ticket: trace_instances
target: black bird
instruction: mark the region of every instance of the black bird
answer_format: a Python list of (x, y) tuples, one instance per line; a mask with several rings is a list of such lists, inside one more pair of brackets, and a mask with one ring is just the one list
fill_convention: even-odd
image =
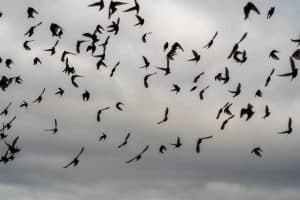
[(246, 5), (245, 7), (244, 5), (244, 13), (245, 17), (244, 15), (244, 20), (247, 20), (251, 11), (253, 11), (257, 13), (259, 15), (260, 15), (260, 11), (258, 9), (252, 2), (248, 2)]
[(291, 134), (293, 130), (292, 125), (292, 119), (293, 118), (289, 117), (288, 124), (288, 129), (284, 131), (280, 132), (277, 133), (280, 134), (287, 134), (287, 135)]
[(210, 86), (206, 86), (205, 88), (201, 90), (199, 94), (200, 100), (203, 100), (204, 98), (204, 93), (209, 87)]
[(21, 107), (25, 107), (27, 110), (28, 106), (28, 103), (24, 101), (23, 102), (20, 106)]
[(66, 58), (65, 67), (63, 71), (64, 72), (69, 75), (72, 74), (76, 73), (75, 72), (75, 68), (70, 66), (69, 63), (68, 58)]
[(73, 165), (74, 167), (78, 165), (79, 161), (79, 157), (84, 151), (84, 147), (82, 147), (80, 151), (74, 159), (69, 163), (65, 166), (64, 167), (64, 168), (68, 168), (69, 166)]
[(271, 7), (268, 12), (267, 17), (267, 19), (269, 19), (273, 16), (275, 9), (275, 7)]
[(35, 41), (33, 40), (28, 40), (24, 42), (23, 45), (24, 49), (28, 51), (31, 50), (31, 46), (30, 48), (29, 43)]
[(265, 84), (265, 86), (266, 88), (269, 84), (271, 80), (271, 78), (275, 71), (274, 67), (271, 72), (267, 78)]
[(78, 40), (76, 43), (76, 51), (79, 55), (80, 51), (80, 48), (81, 44), (88, 41), (89, 40)]
[(282, 74), (280, 74), (277, 76), (284, 77), (291, 76), (291, 81), (295, 78), (297, 77), (298, 73), (298, 68), (296, 68), (295, 63), (292, 57), (290, 57), (290, 62), (291, 72)]
[(175, 94), (178, 94), (179, 93), (181, 89), (177, 84), (173, 84), (173, 89), (169, 91), (171, 92), (175, 92)]
[(56, 95), (60, 95), (61, 97), (64, 93), (64, 90), (62, 88), (58, 88), (58, 91), (54, 94)]
[(35, 25), (30, 27), (29, 30), (23, 35), (30, 37), (34, 34), (35, 29), (43, 23), (44, 22), (39, 22), (39, 23)]
[(55, 54), (56, 52), (56, 46), (58, 45), (59, 41), (60, 40), (57, 40), (54, 45), (50, 48), (48, 49), (43, 50), (45, 51), (49, 51), (51, 56)]
[(177, 142), (173, 144), (169, 144), (175, 147), (176, 148), (180, 148), (182, 145), (180, 137), (178, 136), (177, 138)]
[(218, 81), (223, 81), (223, 84), (225, 84), (230, 80), (229, 71), (227, 67), (225, 67), (225, 70), (224, 77), (222, 73), (218, 73), (215, 77), (215, 80)]
[(155, 67), (158, 69), (165, 72), (164, 76), (165, 75), (166, 76), (171, 73), (169, 65), (168, 64), (166, 68), (162, 67)]
[(230, 112), (230, 107), (234, 104), (230, 103), (228, 103), (224, 105), (223, 110), (224, 108), (224, 113), (228, 115), (233, 115), (231, 111)]
[(85, 91), (82, 95), (83, 101), (89, 101), (90, 95), (90, 94), (86, 89)]
[(140, 6), (138, 2), (136, 1), (138, 0), (134, 0), (135, 5), (134, 6), (127, 9), (122, 12), (127, 12), (136, 11), (137, 16), (138, 15), (140, 10)]
[(258, 157), (262, 157), (262, 154), (260, 154), (264, 151), (259, 147), (254, 147), (256, 148), (252, 149), (251, 153), (256, 155)]
[(58, 130), (57, 125), (57, 121), (58, 120), (54, 119), (54, 128), (45, 130), (43, 131), (50, 131), (53, 133), (51, 134), (56, 134)]
[(42, 92), (40, 94), (32, 103), (37, 103), (35, 102), (40, 103), (42, 100), (43, 95), (45, 92), (45, 88), (43, 88)]
[(104, 0), (99, 0), (99, 1), (89, 4), (88, 7), (99, 7), (99, 11), (101, 11), (104, 7)]
[(12, 123), (16, 120), (16, 116), (14, 116), (9, 122), (5, 124), (5, 128), (8, 130), (12, 127)]
[(279, 58), (277, 54), (279, 53), (279, 51), (275, 49), (271, 51), (269, 55), (269, 58), (271, 58), (275, 60), (279, 60)]
[(265, 107), (265, 113), (263, 117), (261, 118), (265, 119), (270, 116), (271, 113), (267, 104)]
[(37, 57), (36, 56), (33, 60), (33, 65), (42, 64), (41, 60)]
[(220, 129), (223, 130), (225, 129), (225, 127), (230, 120), (235, 117), (235, 115), (231, 115), (230, 117), (223, 121), (223, 122)]
[(146, 57), (144, 56), (142, 56), (144, 62), (144, 66), (140, 67), (141, 68), (145, 68), (147, 70), (150, 65), (150, 63)]
[(36, 10), (32, 7), (28, 7), (27, 10), (27, 16), (28, 14), (27, 18), (34, 18), (34, 14), (38, 14), (37, 15), (39, 14), (37, 10)]
[(247, 115), (246, 120), (247, 121), (254, 115), (253, 106), (254, 105), (252, 105), (249, 103), (248, 102), (247, 108), (242, 108), (240, 112), (240, 118), (243, 118), (244, 115)]
[(258, 89), (255, 94), (255, 97), (262, 97), (263, 95), (262, 91)]
[(157, 124), (161, 124), (167, 121), (168, 120), (169, 108), (167, 107), (165, 108), (164, 117), (161, 121), (157, 122)]
[(8, 58), (5, 60), (5, 64), (7, 68), (11, 69), (11, 65), (14, 64), (13, 60), (9, 58)]
[(198, 87), (199, 86), (194, 85), (196, 86), (193, 86), (190, 90), (191, 92), (195, 91)]
[(144, 87), (147, 88), (149, 87), (148, 83), (148, 79), (152, 76), (157, 74), (157, 72), (153, 73), (151, 73), (146, 75), (144, 78)]
[(210, 136), (206, 137), (198, 138), (196, 146), (196, 153), (200, 154), (198, 153), (200, 153), (200, 145), (202, 142), (204, 140), (212, 138), (214, 136)]
[(116, 70), (120, 63), (121, 62), (117, 62), (112, 69), (110, 75), (110, 77), (114, 77), (113, 76)]
[(9, 106), (6, 106), (4, 110), (0, 113), (0, 115), (5, 115), (5, 117), (8, 113), (8, 111), (9, 107), (13, 104), (12, 103), (11, 101), (8, 105)]
[(242, 51), (238, 51), (238, 50), (233, 54), (233, 58), (237, 63), (241, 63), (242, 64), (246, 62), (247, 60), (248, 59), (246, 50)]
[(297, 49), (292, 55), (293, 58), (297, 60), (300, 60), (300, 49)]
[(238, 85), (235, 91), (230, 91), (232, 90), (228, 91), (233, 94), (233, 98), (234, 97), (238, 96), (241, 92), (241, 83), (238, 83)]
[(76, 84), (75, 79), (79, 77), (84, 77), (80, 75), (72, 75), (71, 77), (71, 81), (74, 87), (78, 88), (79, 87), (77, 83)]
[(207, 48), (208, 49), (212, 46), (214, 41), (218, 34), (218, 30), (214, 35), (213, 38), (202, 48)]
[(165, 154), (164, 153), (167, 149), (165, 145), (161, 145), (159, 149), (159, 151), (161, 154)]
[(110, 4), (109, 5), (108, 19), (110, 19), (113, 14), (117, 11), (118, 6), (121, 6), (127, 4), (126, 2), (116, 1), (111, 0)]
[(62, 27), (55, 23), (51, 23), (50, 26), (50, 31), (52, 34), (52, 36), (55, 36), (60, 38), (62, 36), (63, 32), (63, 31)]
[(123, 111), (123, 108), (121, 106), (125, 105), (123, 104), (125, 103), (119, 102), (116, 103), (116, 107), (119, 111)]
[(192, 50), (193, 56), (195, 56), (187, 61), (193, 61), (191, 62), (195, 61), (193, 62), (198, 63), (199, 62), (201, 57), (200, 54), (199, 54), (194, 50)]
[(8, 86), (9, 88), (9, 86), (12, 82), (13, 80), (12, 79), (5, 76), (2, 76), (1, 80), (0, 81), (0, 86), (3, 91), (5, 91)]
[(146, 32), (148, 33), (144, 33), (142, 36), (142, 42), (144, 43), (148, 42), (147, 41), (146, 37), (150, 34), (152, 34), (152, 32)]
[(169, 43), (167, 42), (165, 42), (163, 48), (164, 53), (168, 48), (169, 47)]
[(135, 160), (138, 161), (141, 159), (143, 154), (149, 149), (149, 145), (147, 145), (143, 150), (143, 151), (133, 158), (127, 161), (126, 162), (126, 163), (130, 163)]
[(291, 39), (291, 42), (298, 43), (298, 47), (300, 44), (300, 38), (296, 39)]
[(200, 77), (204, 75), (205, 73), (206, 72), (202, 72), (199, 74), (195, 77), (194, 76), (193, 83), (197, 83)]
[(65, 59), (67, 55), (75, 55), (77, 54), (67, 51), (63, 51), (61, 58), (61, 62), (65, 62)]
[(18, 136), (13, 140), (14, 141), (10, 144), (5, 141), (4, 142), (7, 146), (9, 151), (11, 154), (15, 154), (21, 151), (22, 150), (17, 147), (16, 148), (16, 144), (19, 138), (19, 136)]
[(119, 145), (118, 148), (125, 147), (123, 146), (127, 145), (129, 137), (130, 137), (131, 133), (129, 132), (126, 136), (124, 142)]
[(117, 35), (119, 31), (119, 27), (120, 19), (119, 17), (116, 22), (114, 21), (111, 22), (113, 23), (106, 28), (108, 28), (107, 32), (110, 32), (115, 34), (113, 35)]
[(103, 108), (99, 110), (98, 109), (97, 116), (97, 121), (100, 122), (101, 120), (101, 113), (106, 110), (110, 109), (110, 107), (107, 107)]
[(136, 15), (136, 19), (139, 21), (133, 26), (143, 26), (145, 22), (144, 18), (139, 15)]
[(103, 132), (101, 136), (99, 137), (99, 141), (105, 141), (107, 139), (107, 135)]

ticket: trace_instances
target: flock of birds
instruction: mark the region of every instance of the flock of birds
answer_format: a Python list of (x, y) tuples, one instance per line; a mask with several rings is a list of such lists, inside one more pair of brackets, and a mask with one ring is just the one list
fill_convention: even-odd
[[(134, 25), (142, 27), (146, 21), (140, 14), (140, 3), (134, 0), (133, 4), (126, 2), (113, 0), (106, 6), (104, 0), (100, 0), (91, 4), (87, 7), (96, 8), (102, 12), (104, 8), (108, 7), (108, 18), (111, 24), (105, 28), (98, 23), (93, 32), (87, 32), (82, 34), (83, 38), (78, 40), (74, 52), (65, 50), (61, 55), (61, 61), (66, 65), (62, 72), (66, 74), (75, 88), (79, 88), (78, 78), (85, 78), (81, 75), (76, 73), (76, 69), (69, 64), (69, 59), (73, 56), (80, 54), (84, 44), (86, 44), (85, 51), (98, 60), (96, 64), (96, 69), (98, 70), (103, 67), (107, 68), (105, 60), (110, 38), (119, 33), (120, 17), (113, 21), (112, 18), (119, 11), (133, 14), (137, 21)], [(172, 73), (171, 67), (171, 63), (179, 53), (185, 51), (182, 45), (178, 42), (171, 43), (165, 42), (163, 46), (163, 52), (165, 53), (166, 67), (157, 67), (155, 72), (144, 75), (144, 87), (149, 89), (150, 83), (150, 78), (162, 71), (166, 77)], [(0, 162), (5, 164), (14, 160), (17, 153), (21, 151), (17, 144), (19, 140), (19, 136), (15, 137), (11, 142), (7, 141), (7, 132), (12, 126), (17, 117), (15, 116), (6, 123), (3, 123), (0, 133), (0, 138), (8, 148), (1, 157)], [(247, 61), (247, 51), (240, 49), (240, 45), (247, 37), (247, 31), (234, 45), (227, 58), (232, 59), (236, 62), (242, 64)], [(53, 37), (57, 39), (53, 45), (44, 51), (50, 53), (51, 56), (57, 53), (56, 48), (64, 34), (64, 28), (55, 23), (51, 23), (49, 28)], [(300, 60), (300, 49), (298, 49), (289, 57), (290, 67), (290, 71), (284, 73), (276, 74), (280, 77), (288, 77), (292, 80), (298, 76), (298, 68), (296, 67), (295, 60)], [(218, 120), (222, 114), (227, 116), (225, 120), (221, 123), (220, 129), (224, 130), (228, 124), (235, 116), (230, 109), (233, 103), (228, 102), (218, 110), (216, 118)], [(22, 84), (23, 81), (21, 75), (12, 77), (2, 76), (0, 83), (0, 87), (4, 93), (13, 84)], [(30, 45), (34, 40), (30, 38), (34, 35), (37, 28), (43, 25), (42, 21), (31, 26), (24, 34), (28, 39), (23, 44), (24, 49), (28, 51), (32, 49)], [(248, 2), (243, 8), (244, 14), (244, 20), (246, 20), (253, 14), (261, 15), (260, 11), (252, 2)], [(247, 121), (251, 119), (255, 113), (253, 104), (249, 104), (240, 110), (239, 116)], [(30, 102), (24, 100), (18, 107), (27, 109), (30, 103), (41, 103), (47, 88), (43, 88), (39, 95)], [(229, 70), (226, 66), (224, 71), (215, 75), (214, 80), (227, 84), (230, 79), (230, 74)], [(78, 154), (68, 163), (63, 167), (76, 166), (79, 162), (79, 158), (85, 150), (83, 145)], [(127, 161), (126, 163), (140, 160), (145, 152), (151, 147), (147, 144), (144, 149), (135, 156)], [(158, 120), (157, 125), (167, 123), (170, 109), (166, 106), (161, 120)], [(198, 63), (201, 59), (200, 53), (192, 49), (192, 57), (186, 61)], [(291, 134), (293, 131), (292, 118), (289, 118), (286, 130), (278, 132), (278, 134)], [(54, 134), (59, 133), (59, 126), (56, 118), (54, 120), (53, 127), (43, 130)], [(39, 11), (32, 7), (28, 7), (27, 14), (29, 19), (39, 16)], [(98, 110), (96, 116), (96, 121), (100, 123), (104, 113), (112, 108), (105, 107)], [(196, 145), (196, 153), (200, 153), (200, 146), (202, 142), (213, 138), (213, 136), (198, 138)], [(234, 98), (240, 95), (242, 86), (239, 82), (237, 87), (229, 91)], [(208, 49), (212, 47), (219, 33), (217, 31), (211, 39), (203, 48)], [(261, 158), (263, 150), (260, 146), (251, 149), (251, 153)], [(147, 69), (152, 65), (146, 56), (142, 56), (143, 64), (144, 65), (138, 68)], [(269, 53), (269, 59), (279, 60), (279, 51), (275, 49)], [(275, 72), (274, 67), (266, 79), (264, 87), (268, 87)], [(122, 141), (118, 148), (122, 148), (126, 146), (131, 135), (129, 132)], [(177, 94), (181, 92), (181, 87), (177, 84), (173, 84), (170, 92)], [(178, 136), (176, 142), (169, 144), (175, 148), (179, 148), (182, 146), (181, 137)], [(9, 102), (0, 114), (4, 116), (8, 115), (12, 102)], [(7, 58), (4, 62), (7, 68), (11, 69), (14, 64), (13, 59)], [(109, 76), (113, 77), (121, 62), (117, 62), (112, 68)], [(199, 97), (202, 101), (205, 96), (205, 91), (209, 89), (209, 85), (199, 91)], [(271, 114), (270, 108), (266, 104), (263, 119), (268, 118)], [(168, 149), (168, 145), (161, 145), (158, 150), (159, 154), (164, 154)], [(90, 97), (90, 93), (87, 89), (82, 95), (83, 101), (89, 101)], [(201, 72), (194, 77), (193, 82), (195, 85), (205, 73)], [(124, 103), (118, 101), (115, 105), (117, 110), (123, 111), (124, 107)], [(39, 65), (43, 64), (42, 60), (38, 57), (33, 58), (33, 65)], [(271, 18), (275, 11), (275, 7), (271, 7), (267, 13), (267, 19)], [(143, 43), (147, 43), (147, 36), (153, 32), (147, 32), (142, 35), (141, 40)], [(64, 88), (58, 88), (54, 95), (64, 96)], [(263, 92), (259, 89), (255, 92), (255, 97), (263, 97)], [(100, 136), (99, 141), (105, 141), (108, 136), (104, 133)], [(300, 38), (290, 40), (300, 46)], [(196, 91), (199, 87), (196, 85), (190, 89), (191, 92)], [(100, 37), (105, 33), (109, 34), (106, 38)], [(1, 57), (0, 63), (3, 61)]]

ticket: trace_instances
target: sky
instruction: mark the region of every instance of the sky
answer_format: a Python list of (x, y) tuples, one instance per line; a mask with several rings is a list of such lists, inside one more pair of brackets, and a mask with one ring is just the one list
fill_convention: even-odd
[[(10, 70), (1, 62), (0, 75), (14, 76), (19, 74), (24, 81), (22, 85), (13, 84), (5, 92), (1, 91), (0, 110), (12, 102), (8, 116), (0, 116), (2, 124), (16, 115), (17, 119), (9, 131), (7, 141), (12, 141), (14, 137), (19, 136), (18, 146), (22, 149), (13, 162), (0, 166), (0, 194), (6, 199), (14, 200), (51, 199), (112, 199), (179, 200), (183, 199), (230, 200), (241, 199), (248, 200), (265, 199), (274, 200), (285, 199), (294, 200), (299, 199), (300, 174), (299, 135), (300, 82), (298, 77), (292, 81), (288, 78), (281, 78), (276, 75), (290, 70), (289, 56), (299, 47), (289, 39), (299, 38), (300, 28), (298, 21), (300, 2), (295, 0), (279, 1), (272, 0), (264, 1), (254, 0), (262, 15), (251, 14), (249, 20), (244, 21), (243, 8), (248, 1), (242, 0), (219, 1), (215, 0), (140, 0), (141, 10), (139, 14), (145, 18), (144, 27), (134, 27), (136, 20), (134, 13), (120, 12), (133, 5), (133, 1), (125, 0), (130, 4), (122, 6), (108, 21), (108, 7), (109, 1), (105, 0), (105, 8), (100, 12), (95, 8), (89, 8), (90, 0), (37, 0), (11, 1), (0, 0), (3, 15), (0, 19), (1, 59), (11, 58), (15, 61)], [(69, 77), (62, 72), (64, 65), (59, 59), (64, 50), (75, 52), (77, 40), (84, 39), (83, 33), (92, 32), (98, 23), (105, 27), (119, 17), (121, 21), (119, 34), (111, 37), (107, 50), (106, 61), (108, 67), (96, 70), (96, 59), (84, 51), (85, 44), (80, 54), (69, 56), (70, 63), (82, 77), (77, 79), (80, 88), (73, 87)], [(183, 46), (184, 52), (179, 51), (171, 65), (172, 73), (167, 77), (155, 67), (163, 67), (166, 63), (162, 45), (167, 41), (171, 44), (177, 41)], [(248, 61), (242, 65), (226, 59), (233, 46), (246, 31), (248, 35), (239, 48), (247, 50)], [(231, 111), (236, 115), (224, 130), (219, 130), (223, 119), (216, 120), (217, 110), (229, 101), (233, 103)], [(63, 27), (64, 32), (53, 57), (43, 50), (51, 47), (57, 39), (51, 36), (50, 23), (56, 23)], [(43, 22), (32, 37), (31, 51), (26, 51), (22, 45), (27, 38), (24, 34), (30, 26)], [(254, 104), (255, 116), (247, 122), (239, 117), (239, 111), (249, 103)], [(226, 65), (230, 72), (230, 81), (225, 85), (214, 80), (216, 74), (224, 71)], [(77, 167), (63, 168), (80, 150), (83, 145), (85, 149)], [(140, 161), (128, 164), (124, 163), (138, 153), (147, 145), (151, 146)], [(293, 118), (293, 133), (287, 136), (275, 134), (286, 129), (289, 117)], [(196, 139), (210, 135), (214, 137), (202, 143), (200, 155), (195, 153)], [(201, 72), (206, 72), (199, 82), (197, 91), (189, 92), (194, 85), (193, 78)], [(34, 7), (39, 13), (34, 19), (27, 19), (26, 9), (30, 6)], [(192, 50), (199, 52), (202, 58), (198, 64), (186, 61), (192, 57)], [(58, 133), (54, 135), (43, 131), (52, 127), (54, 117), (58, 122)], [(242, 85), (241, 95), (235, 98), (227, 91), (235, 89), (240, 81)], [(169, 120), (160, 126), (156, 123), (162, 119), (166, 107), (170, 107)], [(109, 110), (104, 113), (101, 123), (96, 121), (97, 110), (108, 106)], [(263, 149), (263, 158), (258, 158), (250, 152), (257, 145)], [(144, 88), (143, 79), (147, 73), (159, 72), (149, 79), (149, 89)], [(121, 150), (117, 148), (129, 131), (131, 135), (127, 146)], [(280, 60), (276, 61), (268, 57), (273, 48), (279, 50)], [(203, 48), (217, 30), (218, 34), (211, 49)], [(264, 83), (272, 68), (276, 70), (269, 86), (265, 88)], [(30, 103), (39, 95), (43, 88), (47, 88), (40, 104)], [(168, 144), (175, 143), (179, 135), (184, 145), (177, 150)], [(140, 69), (143, 64), (142, 56), (146, 56), (151, 64), (148, 70)], [(92, 95), (88, 102), (84, 102), (80, 96), (87, 89)], [(269, 105), (272, 114), (268, 119), (263, 119), (265, 105)], [(180, 85), (181, 91), (177, 95), (170, 92), (173, 83)], [(199, 91), (209, 85), (204, 100), (199, 100)], [(120, 60), (120, 64), (113, 77), (109, 77), (111, 69)], [(116, 102), (124, 102), (124, 109), (121, 113), (115, 108)], [(158, 149), (163, 143), (168, 149), (165, 155), (160, 155)], [(275, 5), (275, 12), (271, 19), (266, 18), (268, 10)], [(33, 66), (33, 59), (37, 55), (42, 61), (43, 65)], [(103, 131), (109, 136), (104, 143), (98, 140)], [(256, 89), (262, 89), (263, 98), (254, 98)], [(61, 97), (54, 94), (60, 86), (66, 93)], [(145, 32), (152, 32), (147, 38), (147, 44), (140, 40)], [(18, 108), (23, 100), (29, 102), (28, 109)], [(1, 155), (5, 153), (7, 147), (1, 142), (0, 149)], [(109, 34), (104, 32), (100, 42)]]

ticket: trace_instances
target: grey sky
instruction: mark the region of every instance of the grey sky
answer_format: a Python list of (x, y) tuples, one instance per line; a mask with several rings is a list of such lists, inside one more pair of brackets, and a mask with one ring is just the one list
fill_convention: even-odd
[[(97, 24), (105, 26), (111, 24), (107, 19), (107, 8), (100, 12), (86, 6), (94, 1), (83, 0), (35, 0), (29, 1), (1, 0), (0, 35), (1, 42), (0, 55), (3, 59), (10, 57), (16, 62), (9, 71), (2, 62), (0, 67), (1, 75), (21, 75), (25, 82), (21, 85), (12, 85), (5, 93), (1, 92), (0, 109), (4, 108), (10, 100), (14, 102), (7, 117), (0, 116), (2, 122), (6, 122), (16, 114), (17, 119), (9, 133), (9, 142), (16, 135), (20, 136), (19, 145), (22, 149), (14, 162), (0, 166), (0, 194), (6, 199), (18, 200), (22, 199), (73, 199), (134, 199), (156, 200), (181, 199), (234, 200), (285, 199), (294, 200), (299, 199), (300, 174), (299, 139), (299, 77), (292, 82), (287, 78), (273, 77), (269, 87), (264, 88), (264, 81), (274, 66), (276, 75), (289, 70), (289, 57), (297, 47), (289, 39), (299, 37), (300, 27), (298, 20), (300, 2), (295, 0), (281, 1), (253, 1), (261, 11), (261, 16), (253, 14), (248, 21), (243, 21), (243, 10), (246, 0), (230, 0), (226, 1), (208, 0), (140, 0), (141, 14), (146, 19), (144, 28), (132, 27), (136, 20), (133, 13), (116, 13), (111, 20), (121, 17), (120, 34), (111, 38), (107, 52), (107, 69), (96, 70), (96, 60), (84, 52), (79, 55), (69, 57), (71, 63), (84, 78), (78, 79), (79, 89), (74, 88), (66, 75), (61, 72), (65, 65), (59, 61), (63, 50), (75, 51), (76, 40), (81, 39), (84, 32), (92, 32)], [(143, 78), (146, 74), (157, 71), (155, 67), (166, 66), (162, 48), (165, 41), (173, 42), (179, 41), (186, 51), (179, 53), (171, 65), (172, 74), (166, 77), (161, 73), (150, 78), (150, 89), (144, 89)], [(242, 65), (226, 59), (234, 43), (238, 41), (244, 32), (248, 32), (248, 37), (240, 47), (248, 51), (248, 61)], [(236, 116), (223, 131), (219, 131), (222, 120), (215, 120), (217, 110), (228, 101), (233, 102), (232, 111)], [(57, 48), (57, 54), (51, 56), (42, 50), (52, 46), (57, 39), (50, 36), (49, 26), (52, 21), (64, 27), (64, 33)], [(209, 85), (204, 101), (199, 100), (198, 93), (189, 93), (194, 76), (203, 71), (205, 75), (198, 84), (201, 89)], [(26, 38), (24, 34), (30, 26), (41, 21), (43, 25), (37, 29), (33, 38), (32, 51), (26, 51), (21, 47)], [(246, 106), (249, 101), (255, 106), (255, 117), (246, 123), (238, 117), (240, 109)], [(173, 149), (169, 146), (166, 155), (159, 155), (158, 146), (176, 142), (177, 135), (182, 137), (183, 145), (182, 149)], [(77, 168), (62, 168), (80, 150), (81, 146), (87, 147)], [(219, 72), (223, 72), (226, 65), (230, 69), (231, 81), (225, 85), (214, 81), (214, 76)], [(19, 104), (24, 100), (32, 102), (45, 86), (46, 92), (41, 104), (29, 104), (28, 110), (19, 109)], [(148, 144), (151, 148), (138, 163), (123, 164)], [(284, 129), (290, 116), (294, 119), (294, 133), (288, 136), (275, 134)], [(204, 142), (199, 156), (195, 152), (196, 138), (214, 135), (212, 140)], [(111, 107), (100, 124), (96, 122), (96, 110), (107, 106)], [(52, 126), (54, 117), (58, 120), (59, 131), (55, 136), (42, 131)], [(155, 123), (161, 119), (166, 105), (170, 108), (169, 122), (159, 126)], [(202, 60), (197, 64), (186, 62), (192, 55), (192, 48), (200, 52)], [(34, 19), (26, 19), (26, 10), (29, 5), (35, 8), (41, 13)], [(233, 100), (228, 91), (235, 88), (238, 82), (242, 83), (242, 94)], [(120, 151), (117, 147), (128, 132), (132, 133), (128, 146)], [(149, 58), (152, 66), (146, 71), (140, 69), (143, 54)], [(256, 145), (263, 148), (263, 158), (257, 158), (249, 153)], [(211, 38), (216, 31), (220, 32), (210, 50), (202, 48)], [(267, 56), (272, 49), (279, 49), (280, 61), (271, 60)], [(266, 103), (270, 106), (272, 113), (270, 119), (262, 120)], [(121, 62), (113, 78), (109, 77), (110, 69), (117, 61)], [(92, 95), (89, 102), (82, 102), (81, 95), (87, 89)], [(178, 95), (169, 92), (175, 82), (183, 89)], [(265, 19), (270, 6), (276, 6), (275, 15), (269, 20)], [(117, 111), (114, 106), (117, 101), (125, 102), (124, 112)], [(37, 67), (32, 65), (32, 59), (38, 55), (44, 64)], [(146, 32), (152, 32), (146, 45), (141, 42), (141, 35)], [(58, 87), (65, 88), (65, 95), (61, 98), (54, 95)], [(99, 143), (98, 137), (104, 131), (108, 136), (107, 142)], [(254, 98), (256, 89), (262, 89), (264, 98)], [(0, 144), (1, 154), (5, 151), (5, 144)]]

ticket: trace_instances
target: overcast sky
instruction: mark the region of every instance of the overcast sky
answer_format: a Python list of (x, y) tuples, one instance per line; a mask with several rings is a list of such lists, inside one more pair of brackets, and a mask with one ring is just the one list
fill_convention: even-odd
[[(289, 57), (297, 48), (297, 44), (291, 42), (290, 38), (299, 38), (300, 28), (299, 20), (300, 2), (296, 0), (279, 1), (271, 0), (266, 1), (254, 0), (262, 15), (251, 14), (249, 20), (244, 21), (243, 10), (247, 0), (140, 0), (141, 8), (140, 15), (146, 19), (143, 28), (132, 26), (137, 22), (134, 13), (117, 12), (109, 22), (107, 16), (109, 0), (105, 0), (105, 8), (100, 12), (95, 8), (89, 8), (90, 0), (0, 0), (3, 15), (0, 19), (0, 55), (2, 59), (11, 58), (15, 63), (9, 71), (2, 62), (0, 66), (0, 75), (21, 75), (24, 81), (21, 85), (12, 85), (5, 92), (1, 92), (0, 109), (5, 108), (11, 100), (12, 105), (7, 116), (0, 116), (1, 122), (7, 122), (16, 114), (17, 118), (9, 132), (8, 142), (20, 135), (18, 145), (22, 150), (13, 162), (0, 166), (0, 193), (3, 198), (12, 200), (51, 199), (77, 200), (82, 199), (166, 200), (192, 199), (221, 200), (299, 199), (300, 176), (299, 137), (300, 82), (298, 77), (292, 83), (289, 78), (281, 78), (275, 75), (290, 70)], [(111, 37), (108, 47), (106, 62), (109, 67), (96, 71), (97, 60), (84, 51), (85, 43), (80, 54), (69, 57), (70, 63), (83, 78), (78, 79), (79, 88), (74, 88), (68, 76), (62, 72), (64, 65), (59, 59), (64, 50), (75, 52), (76, 42), (86, 32), (92, 32), (98, 23), (105, 27), (117, 18), (121, 18), (119, 35)], [(171, 44), (177, 40), (186, 51), (178, 53), (171, 65), (172, 73), (167, 77), (160, 72), (149, 79), (150, 88), (144, 89), (143, 79), (146, 74), (155, 72), (166, 64), (162, 45), (167, 41)], [(233, 46), (246, 31), (249, 35), (239, 48), (247, 50), (248, 61), (242, 65), (226, 59)], [(237, 116), (231, 120), (224, 131), (219, 130), (223, 119), (215, 120), (217, 111), (228, 101), (233, 103), (232, 111)], [(57, 47), (57, 52), (53, 57), (43, 50), (51, 47), (57, 38), (52, 37), (49, 29), (50, 23), (56, 23), (63, 27), (64, 33)], [(31, 51), (23, 50), (22, 43), (29, 38), (23, 35), (30, 26), (44, 21), (32, 37)], [(239, 111), (249, 103), (254, 104), (255, 116), (247, 122), (239, 118)], [(229, 69), (231, 78), (227, 85), (214, 81), (215, 74), (224, 71), (226, 65)], [(23, 101), (32, 102), (43, 89), (47, 88), (41, 104), (30, 104), (27, 110), (18, 107)], [(83, 145), (85, 150), (77, 167), (63, 168), (80, 150)], [(139, 162), (127, 164), (123, 163), (136, 155), (149, 143), (150, 148)], [(294, 132), (289, 136), (275, 134), (287, 128), (288, 117), (293, 117)], [(203, 142), (200, 155), (195, 153), (196, 138), (213, 135), (213, 139)], [(199, 64), (187, 62), (192, 56), (192, 48), (202, 54)], [(42, 131), (52, 127), (54, 117), (58, 120), (58, 133), (54, 135)], [(27, 19), (27, 6), (33, 6), (40, 13), (33, 19)], [(199, 80), (197, 92), (189, 92), (194, 85), (193, 78), (201, 72), (206, 75)], [(242, 85), (242, 94), (234, 99), (228, 90), (234, 90), (240, 81)], [(170, 110), (169, 119), (165, 124), (157, 125), (168, 105)], [(257, 158), (249, 152), (258, 145), (263, 149), (263, 158)], [(107, 106), (111, 108), (104, 113), (101, 123), (96, 122), (97, 110)], [(128, 145), (122, 149), (116, 149), (128, 132), (132, 132)], [(147, 71), (139, 68), (143, 63), (142, 56), (146, 56), (152, 64)], [(168, 143), (175, 143), (177, 136), (181, 137), (183, 145), (180, 149), (173, 149)], [(203, 48), (217, 30), (218, 34), (212, 47), (208, 50)], [(272, 49), (279, 50), (279, 62), (267, 57)], [(264, 84), (273, 67), (276, 71), (269, 86), (265, 89)], [(91, 94), (90, 101), (84, 103), (80, 95), (87, 89)], [(270, 118), (262, 120), (266, 103), (272, 112)], [(170, 92), (173, 83), (181, 86), (181, 92), (177, 95)], [(199, 100), (199, 91), (209, 85), (204, 101)], [(270, 20), (265, 19), (271, 6), (275, 6), (275, 13)], [(111, 79), (109, 76), (110, 70), (120, 60), (120, 65)], [(145, 32), (152, 32), (146, 44), (142, 43), (141, 38)], [(123, 112), (118, 111), (114, 104), (120, 101), (125, 104)], [(160, 155), (158, 149), (164, 143), (168, 149), (165, 155)], [(33, 59), (37, 55), (42, 61), (43, 65), (33, 66)], [(54, 95), (59, 86), (66, 91), (63, 97)], [(109, 136), (102, 144), (98, 140), (103, 131)], [(254, 98), (256, 89), (262, 89), (263, 98)], [(119, 8), (123, 10), (133, 5), (133, 1), (126, 0), (130, 4)], [(1, 143), (1, 155), (5, 153), (6, 145)], [(109, 34), (103, 33), (102, 40)]]

